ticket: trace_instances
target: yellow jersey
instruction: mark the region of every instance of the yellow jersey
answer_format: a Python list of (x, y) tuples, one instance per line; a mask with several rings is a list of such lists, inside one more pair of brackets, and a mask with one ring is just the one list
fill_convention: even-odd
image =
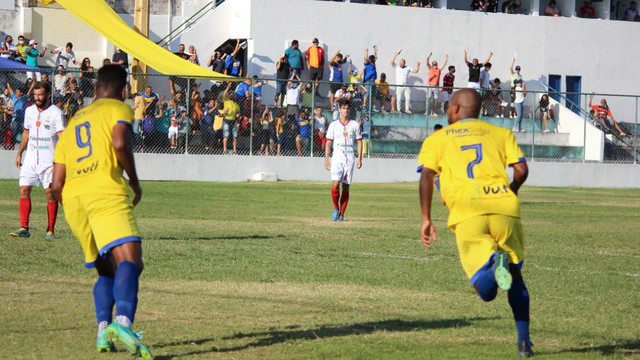
[(440, 175), (441, 194), (450, 211), (448, 223), (450, 227), (472, 217), (489, 214), (498, 214), (516, 217), (520, 217), (520, 207), (518, 197), (509, 189), (509, 180), (506, 170), (507, 165), (526, 161), (513, 133), (509, 129), (498, 127), (476, 119), (464, 119), (440, 130), (425, 139), (418, 157), (418, 171), (421, 172), (423, 168), (430, 168)]
[(68, 131), (63, 132), (55, 149), (54, 162), (66, 165), (66, 179), (62, 194), (64, 199), (94, 193), (128, 195), (128, 183), (123, 177), (123, 170), (118, 162), (112, 142), (113, 138), (113, 129), (116, 124), (125, 124), (132, 127), (133, 115), (131, 107), (123, 102), (115, 99), (104, 98), (97, 100), (89, 106), (80, 110), (70, 121), (67, 127)]

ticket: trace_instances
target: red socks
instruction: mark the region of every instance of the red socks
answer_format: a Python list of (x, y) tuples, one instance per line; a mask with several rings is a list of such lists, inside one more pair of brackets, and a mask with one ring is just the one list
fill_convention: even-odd
[(48, 201), (47, 205), (48, 219), (48, 224), (47, 231), (55, 232), (54, 231), (58, 209), (58, 202), (56, 201)]
[(340, 194), (339, 189), (336, 189), (332, 188), (331, 190), (331, 194), (334, 206), (334, 210), (335, 209), (339, 208), (339, 202)]
[(346, 210), (349, 198), (349, 191), (343, 189), (342, 197), (340, 199), (340, 215), (344, 215), (344, 214)]
[(20, 226), (23, 228), (28, 229), (29, 227), (29, 220), (31, 209), (31, 199), (29, 198), (20, 198), (19, 205), (19, 214)]

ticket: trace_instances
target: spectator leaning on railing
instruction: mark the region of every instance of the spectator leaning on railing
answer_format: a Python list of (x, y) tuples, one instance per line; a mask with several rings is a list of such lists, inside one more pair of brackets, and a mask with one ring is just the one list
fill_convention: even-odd
[(63, 66), (64, 69), (67, 69), (70, 62), (77, 65), (75, 54), (73, 50), (73, 44), (70, 42), (68, 42), (65, 47), (59, 47), (55, 49), (51, 50), (51, 54), (57, 55), (56, 60), (56, 65), (55, 63), (56, 68), (59, 66)]

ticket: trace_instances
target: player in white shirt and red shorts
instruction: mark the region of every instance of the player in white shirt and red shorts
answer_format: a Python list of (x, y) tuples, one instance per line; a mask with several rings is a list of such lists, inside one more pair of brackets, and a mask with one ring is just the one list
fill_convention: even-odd
[[(325, 168), (331, 172), (332, 187), (331, 192), (334, 208), (331, 216), (331, 220), (336, 221), (344, 221), (344, 216), (349, 198), (349, 189), (352, 179), (354, 167), (360, 169), (362, 165), (362, 138), (358, 122), (354, 120), (349, 120), (350, 100), (342, 98), (338, 102), (339, 119), (330, 123), (326, 133), (325, 156)], [(357, 142), (357, 157), (353, 147)], [(342, 184), (342, 197), (340, 197), (340, 184)], [(333, 147), (333, 154), (330, 161), (329, 156)]]
[(35, 104), (28, 107), (25, 112), (24, 129), (16, 158), (16, 165), (20, 170), (19, 184), (20, 188), (19, 216), (20, 220), (20, 230), (9, 234), (14, 237), (29, 237), (29, 218), (31, 210), (31, 188), (42, 184), (47, 198), (48, 224), (45, 238), (52, 239), (54, 235), (54, 231), (58, 208), (58, 204), (51, 188), (54, 150), (60, 133), (64, 130), (64, 123), (62, 111), (50, 103), (51, 89), (49, 83), (37, 82), (33, 88), (33, 92)]

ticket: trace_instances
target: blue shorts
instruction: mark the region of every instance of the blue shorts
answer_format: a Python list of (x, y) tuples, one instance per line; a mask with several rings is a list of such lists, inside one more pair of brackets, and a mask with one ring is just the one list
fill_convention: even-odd
[(223, 138), (227, 138), (232, 134), (234, 139), (238, 137), (238, 129), (236, 125), (236, 121), (229, 121), (225, 120), (224, 122), (223, 120)]

